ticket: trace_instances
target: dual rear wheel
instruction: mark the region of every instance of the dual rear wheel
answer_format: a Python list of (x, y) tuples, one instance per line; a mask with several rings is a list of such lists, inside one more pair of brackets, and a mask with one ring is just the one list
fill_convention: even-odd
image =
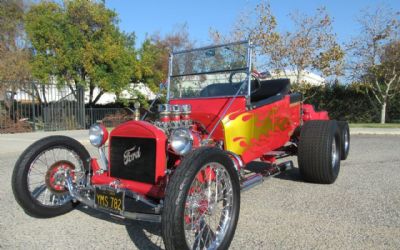
[(300, 136), (300, 140), (298, 146), (298, 161), (300, 173), (306, 181), (325, 184), (332, 184), (336, 179), (340, 170), (340, 161), (346, 159), (349, 152), (350, 144), (350, 139), (349, 128), (347, 122), (340, 122), (333, 120), (313, 120), (305, 123), (301, 129)]

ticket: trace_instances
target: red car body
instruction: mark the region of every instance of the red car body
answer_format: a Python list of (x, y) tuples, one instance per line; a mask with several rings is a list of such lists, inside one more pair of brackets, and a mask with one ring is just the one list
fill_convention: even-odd
[[(273, 156), (276, 151), (287, 143), (293, 135), (296, 129), (304, 122), (310, 120), (328, 120), (329, 118), (327, 111), (316, 112), (312, 105), (304, 104), (300, 101), (292, 103), (290, 101), (290, 95), (287, 95), (280, 100), (248, 111), (246, 111), (246, 97), (240, 97), (236, 98), (228, 109), (226, 117), (244, 124), (252, 118), (256, 118), (255, 128), (262, 127), (265, 122), (269, 122), (270, 128), (266, 134), (262, 134), (257, 138), (250, 138), (250, 144), (242, 136), (234, 137), (232, 143), (237, 144), (244, 149), (240, 159), (246, 164), (265, 155), (268, 156)], [(138, 181), (129, 180), (113, 177), (110, 171), (99, 174), (93, 174), (92, 181), (94, 185), (106, 185), (118, 179), (122, 187), (146, 196), (159, 199), (163, 197), (166, 183), (166, 171), (168, 167), (166, 158), (167, 144), (167, 138), (164, 132), (157, 128), (152, 124), (145, 121), (130, 121), (124, 123), (112, 130), (109, 140), (111, 141), (116, 137), (133, 138), (151, 138), (156, 140), (156, 163), (154, 183), (145, 183)], [(171, 99), (170, 105), (177, 105), (190, 104), (192, 108), (191, 119), (199, 122), (204, 125), (206, 130), (211, 130), (220, 119), (223, 111), (233, 97), (226, 97), (222, 98), (213, 98), (207, 99), (206, 104), (203, 98), (195, 99)], [(225, 145), (227, 145), (224, 128), (220, 125), (216, 129), (212, 139), (217, 140), (223, 140)], [(199, 147), (201, 139), (206, 139), (207, 135), (202, 134), (195, 129), (192, 131), (199, 139), (193, 144), (194, 148)], [(91, 162), (95, 173), (100, 169), (97, 159), (93, 158)], [(179, 166), (179, 158), (171, 164), (175, 166)], [(274, 161), (274, 157), (269, 157), (267, 161)], [(112, 169), (114, 165), (110, 164), (108, 168)]]

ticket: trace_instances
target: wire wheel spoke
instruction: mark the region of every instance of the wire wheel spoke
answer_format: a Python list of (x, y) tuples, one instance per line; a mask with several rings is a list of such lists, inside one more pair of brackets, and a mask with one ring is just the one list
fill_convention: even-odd
[(47, 188), (45, 184), (41, 185), (35, 188), (31, 193), (32, 197), (36, 199), (43, 193), (46, 189)]
[(29, 169), (27, 177), (28, 189), (32, 198), (41, 204), (50, 207), (54, 207), (61, 206), (70, 201), (71, 199), (67, 189), (65, 187), (65, 174), (67, 170), (75, 182), (79, 181), (80, 178), (83, 177), (85, 172), (83, 164), (76, 152), (64, 147), (53, 147), (41, 152), (32, 162)]
[(233, 199), (232, 183), (229, 174), (224, 166), (217, 162), (213, 162), (203, 166), (198, 172), (195, 178), (192, 182), (188, 192), (185, 204), (184, 219), (185, 237), (188, 245), (193, 249), (213, 249), (218, 247), (225, 235), (229, 226), (233, 211), (232, 207)]

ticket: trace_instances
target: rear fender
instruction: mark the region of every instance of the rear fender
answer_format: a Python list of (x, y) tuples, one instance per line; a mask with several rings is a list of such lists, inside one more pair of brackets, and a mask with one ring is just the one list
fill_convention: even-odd
[(312, 105), (308, 104), (304, 104), (302, 108), (303, 112), (302, 119), (305, 123), (305, 121), (314, 120), (328, 120), (330, 119), (327, 111), (321, 111), (317, 112)]

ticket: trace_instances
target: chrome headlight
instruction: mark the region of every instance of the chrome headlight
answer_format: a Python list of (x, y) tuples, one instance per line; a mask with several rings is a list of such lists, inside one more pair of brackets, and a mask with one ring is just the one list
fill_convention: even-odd
[(90, 142), (93, 146), (98, 147), (102, 146), (107, 141), (108, 137), (108, 132), (107, 130), (103, 125), (99, 124), (94, 124), (90, 127), (89, 132), (89, 138)]
[(188, 129), (183, 128), (179, 128), (172, 131), (170, 136), (169, 139), (170, 145), (172, 149), (176, 154), (180, 155), (184, 155), (188, 153), (192, 148), (193, 143), (193, 139), (192, 135)]

